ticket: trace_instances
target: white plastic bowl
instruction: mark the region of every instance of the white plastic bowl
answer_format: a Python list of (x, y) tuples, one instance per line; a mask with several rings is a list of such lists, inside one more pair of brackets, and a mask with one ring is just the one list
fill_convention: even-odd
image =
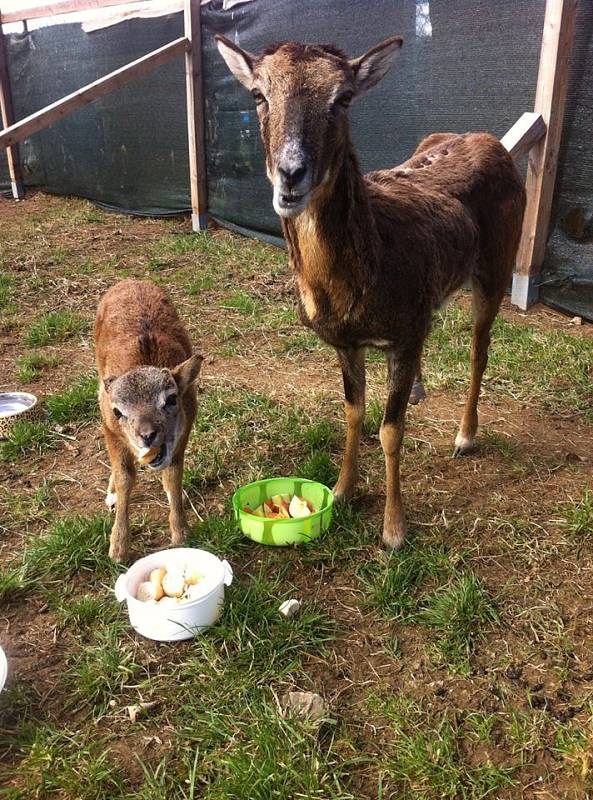
[[(221, 613), (224, 602), (224, 588), (232, 583), (233, 573), (229, 563), (206, 551), (192, 548), (173, 548), (154, 553), (135, 562), (126, 573), (119, 576), (115, 585), (115, 596), (120, 603), (126, 600), (131, 624), (136, 631), (145, 637), (160, 641), (174, 641), (192, 638), (196, 630), (202, 630), (216, 622)], [(183, 564), (192, 563), (204, 578), (198, 585), (202, 591), (197, 599), (174, 606), (167, 606), (136, 600), (136, 594), (140, 583), (146, 580), (153, 569), (169, 566), (176, 563)]]
[(0, 692), (3, 688), (7, 677), (8, 669), (7, 660), (4, 651), (0, 645)]

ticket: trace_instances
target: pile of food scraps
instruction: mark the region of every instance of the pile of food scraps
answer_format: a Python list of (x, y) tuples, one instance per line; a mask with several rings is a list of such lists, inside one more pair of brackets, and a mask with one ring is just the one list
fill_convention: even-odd
[(135, 598), (141, 601), (157, 604), (161, 606), (175, 605), (197, 599), (201, 594), (200, 582), (204, 579), (194, 566), (188, 563), (184, 564), (175, 563), (166, 567), (160, 567), (152, 570), (147, 579), (139, 584)]

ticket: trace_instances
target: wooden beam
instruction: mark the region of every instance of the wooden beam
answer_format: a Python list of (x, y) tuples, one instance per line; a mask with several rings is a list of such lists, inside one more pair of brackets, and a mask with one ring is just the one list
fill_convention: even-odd
[(534, 146), (546, 133), (546, 126), (541, 114), (534, 112), (525, 112), (505, 135), (501, 140), (501, 144), (507, 149), (509, 153), (514, 159), (518, 159), (527, 154)]
[[(1, 25), (2, 18), (0, 15), (0, 114), (3, 127), (7, 128), (14, 123), (14, 114), (10, 79), (7, 50), (4, 36)], [(24, 198), (24, 186), (21, 169), (18, 145), (14, 145), (6, 150), (13, 197), (18, 200)]]
[(2, 23), (13, 23), (33, 19), (90, 10), (94, 10), (106, 7), (138, 2), (142, 0), (64, 0), (61, 2), (56, 2), (43, 5), (39, 5), (8, 12), (2, 14)]
[(525, 310), (536, 301), (538, 296), (539, 273), (543, 260), (550, 218), (562, 129), (569, 74), (569, 65), (576, 13), (576, 0), (547, 0), (534, 111), (541, 114), (546, 125), (546, 134), (530, 152), (526, 184), (527, 202), (513, 283), (512, 302)]
[(49, 105), (0, 132), (0, 150), (16, 143), (39, 131), (60, 119), (137, 78), (147, 74), (186, 51), (188, 44), (186, 37), (182, 37), (120, 68)]
[(207, 229), (207, 190), (205, 144), (205, 121), (202, 73), (202, 60), (200, 10), (200, 0), (185, 0), (184, 14), (185, 24), (185, 35), (190, 43), (185, 56), (188, 135), (191, 202), (192, 208), (192, 227), (194, 231), (203, 231)]

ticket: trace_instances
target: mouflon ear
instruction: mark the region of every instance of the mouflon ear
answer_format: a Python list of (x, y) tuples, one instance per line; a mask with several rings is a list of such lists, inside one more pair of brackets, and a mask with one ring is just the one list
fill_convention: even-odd
[(242, 49), (224, 36), (216, 35), (215, 37), (218, 49), (230, 70), (240, 83), (242, 83), (247, 89), (251, 90), (253, 82), (253, 66), (254, 56), (250, 53)]
[(392, 66), (399, 56), (403, 42), (403, 37), (395, 36), (389, 38), (372, 48), (360, 57), (349, 62), (355, 76), (355, 86), (356, 94), (362, 94), (375, 85), (382, 79)]
[(199, 375), (203, 359), (202, 354), (195, 354), (171, 370), (171, 373), (178, 387), (179, 393), (182, 394), (195, 382)]

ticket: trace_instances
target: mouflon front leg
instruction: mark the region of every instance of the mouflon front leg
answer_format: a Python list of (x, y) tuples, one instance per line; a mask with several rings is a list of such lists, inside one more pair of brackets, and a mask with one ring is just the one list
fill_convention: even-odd
[(117, 498), (115, 491), (115, 479), (113, 470), (110, 475), (107, 492), (105, 498), (105, 503), (107, 507), (110, 511), (113, 511), (115, 507)]
[(112, 479), (110, 477), (110, 487), (115, 488), (116, 502), (115, 506), (116, 510), (114, 523), (111, 534), (109, 555), (114, 561), (125, 562), (129, 555), (129, 502), (131, 493), (136, 477), (136, 471), (133, 458), (127, 449), (121, 447), (118, 441), (108, 429), (104, 427), (104, 433), (112, 469)]
[(167, 496), (169, 504), (169, 525), (171, 533), (171, 542), (173, 546), (179, 546), (185, 543), (187, 531), (185, 514), (183, 504), (182, 485), (184, 464), (182, 456), (179, 461), (175, 461), (168, 467), (163, 470), (162, 477), (163, 487)]
[(347, 426), (345, 450), (338, 480), (333, 490), (334, 497), (338, 500), (349, 500), (353, 494), (358, 477), (358, 464), (360, 439), (365, 413), (365, 348), (340, 349), (337, 352), (342, 371), (345, 397), (345, 411)]
[(389, 352), (387, 356), (388, 362), (388, 396), (384, 416), (380, 430), (380, 441), (384, 452), (386, 468), (386, 497), (384, 518), (383, 539), (388, 548), (398, 549), (403, 543), (406, 530), (405, 516), (402, 503), (400, 487), (400, 456), (404, 430), (405, 413), (414, 379), (416, 358), (396, 358), (393, 352)]

